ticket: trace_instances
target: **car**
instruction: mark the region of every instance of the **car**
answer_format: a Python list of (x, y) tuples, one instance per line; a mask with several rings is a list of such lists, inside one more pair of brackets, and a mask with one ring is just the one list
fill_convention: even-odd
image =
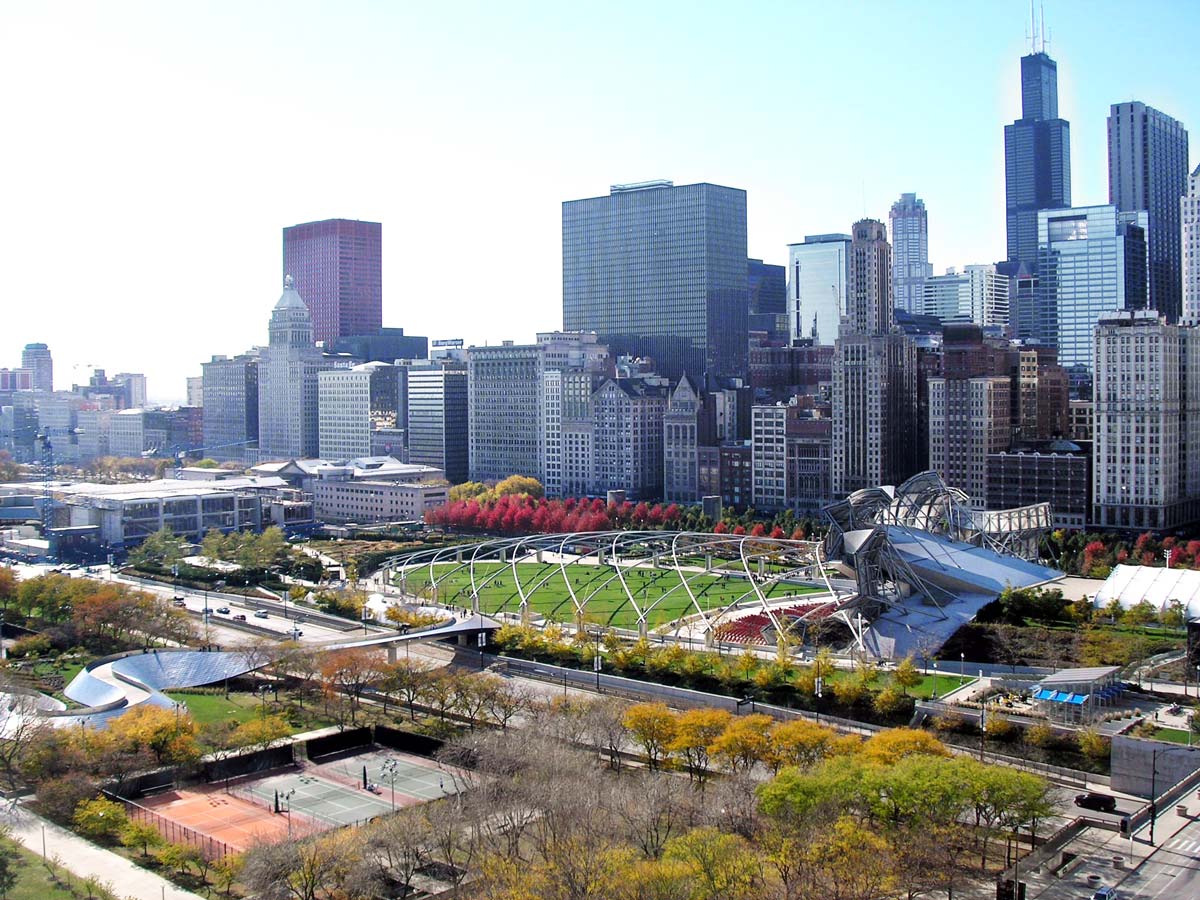
[(216, 609), (216, 613), (224, 615), (229, 615), (231, 611), (228, 606), (221, 606)]
[(1075, 805), (1082, 808), (1110, 813), (1116, 812), (1116, 800), (1112, 796), (1094, 792), (1088, 792), (1076, 796), (1074, 801)]
[(253, 613), (255, 618), (264, 619), (269, 618), (269, 613), (265, 610), (258, 610)]
[(186, 602), (184, 598), (176, 596), (172, 600), (173, 606), (182, 608), (186, 606)]
[(247, 618), (245, 614), (236, 614), (232, 616), (232, 620), (246, 622)]
[(1119, 895), (1114, 887), (1105, 886), (1098, 889), (1091, 895), (1091, 900), (1118, 900)]

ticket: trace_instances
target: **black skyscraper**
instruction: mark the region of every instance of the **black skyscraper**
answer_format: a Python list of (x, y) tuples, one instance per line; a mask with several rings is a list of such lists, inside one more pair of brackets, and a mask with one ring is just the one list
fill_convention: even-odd
[(674, 379), (686, 373), (699, 382), (706, 373), (719, 376), (746, 376), (748, 364), (747, 325), (748, 289), (746, 194), (743, 190), (704, 183), (676, 187), (666, 180), (641, 184), (613, 186), (608, 196), (563, 202), (563, 301), (565, 330), (595, 331), (613, 353), (653, 357), (658, 371)]

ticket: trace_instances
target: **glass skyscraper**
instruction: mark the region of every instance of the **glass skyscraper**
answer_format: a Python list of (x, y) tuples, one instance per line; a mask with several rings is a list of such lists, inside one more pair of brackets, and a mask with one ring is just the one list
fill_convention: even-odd
[(668, 180), (629, 185), (614, 185), (609, 195), (563, 203), (563, 302), (565, 331), (595, 331), (614, 355), (652, 356), (658, 372), (674, 379), (686, 373), (699, 381), (706, 374), (721, 376), (745, 376), (748, 368), (747, 323), (748, 295), (746, 195), (743, 190), (704, 183), (676, 187)]
[(1149, 289), (1150, 306), (1173, 323), (1179, 320), (1182, 307), (1181, 287), (1182, 281), (1180, 200), (1187, 193), (1188, 171), (1188, 134), (1182, 123), (1144, 103), (1134, 101), (1112, 104), (1108, 121), (1109, 172), (1109, 202), (1122, 212), (1146, 211), (1148, 215)]
[[(1025, 263), (1035, 276), (1039, 257), (1039, 210), (1067, 208), (1071, 205), (1070, 150), (1069, 122), (1058, 117), (1057, 64), (1043, 50), (1021, 58), (1022, 117), (1004, 128), (1006, 189), (1006, 227), (1008, 260)], [(1022, 291), (1015, 299), (1014, 319), (1023, 331), (1019, 336), (1043, 341), (1047, 335), (1030, 333), (1026, 325), (1037, 320), (1036, 310), (1030, 309), (1033, 296)]]
[(314, 340), (328, 343), (339, 337), (376, 334), (382, 327), (381, 224), (347, 219), (331, 219), (283, 228), (283, 276), (293, 276), (296, 289), (304, 299), (311, 315)]
[(845, 314), (849, 275), (849, 249), (852, 238), (847, 234), (835, 233), (805, 236), (803, 243), (789, 244), (787, 301), (792, 340), (811, 339), (816, 344), (832, 346), (838, 337), (841, 318)]
[(924, 202), (916, 197), (916, 193), (903, 193), (898, 201), (892, 205), (889, 216), (892, 245), (894, 308), (916, 313), (921, 313), (922, 295), (924, 280), (933, 274), (928, 259), (928, 217)]
[(1112, 205), (1041, 211), (1038, 216), (1040, 252), (1038, 284), (1036, 290), (1037, 308), (1041, 318), (1037, 331), (1054, 338), (1041, 342), (1058, 348), (1058, 363), (1065, 368), (1079, 367), (1092, 370), (1094, 329), (1103, 314), (1147, 308), (1147, 275), (1146, 212), (1121, 213)]

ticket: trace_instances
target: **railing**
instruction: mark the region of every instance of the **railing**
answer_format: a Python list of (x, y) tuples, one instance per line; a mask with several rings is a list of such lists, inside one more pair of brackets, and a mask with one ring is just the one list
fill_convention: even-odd
[(197, 848), (209, 862), (220, 860), (229, 854), (239, 852), (222, 841), (183, 825), (133, 801), (115, 794), (105, 792), (110, 798), (123, 804), (127, 815), (130, 819), (154, 825), (165, 840), (171, 843), (185, 844)]

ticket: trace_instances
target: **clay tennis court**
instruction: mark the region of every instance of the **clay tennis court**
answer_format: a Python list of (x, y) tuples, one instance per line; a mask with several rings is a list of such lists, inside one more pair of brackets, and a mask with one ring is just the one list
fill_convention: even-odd
[[(269, 809), (226, 793), (220, 786), (176, 790), (143, 799), (136, 804), (154, 814), (148, 817), (137, 815), (136, 808), (130, 811), (131, 817), (152, 820), (168, 840), (201, 846), (203, 836), (225, 844), (233, 851), (243, 850), (256, 843), (274, 841), (287, 836), (289, 825), (286, 815), (276, 815)], [(197, 833), (193, 840), (186, 833), (175, 834), (175, 825)]]

